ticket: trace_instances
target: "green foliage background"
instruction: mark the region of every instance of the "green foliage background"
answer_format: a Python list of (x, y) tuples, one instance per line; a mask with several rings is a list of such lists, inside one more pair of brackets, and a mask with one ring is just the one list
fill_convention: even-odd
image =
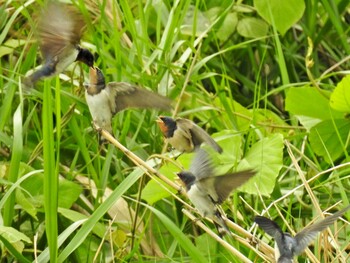
[[(22, 79), (28, 71), (40, 65), (41, 59), (35, 35), (36, 22), (45, 1), (10, 1), (0, 4), (0, 198), (0, 219), (1, 261), (76, 262), (149, 262), (263, 262), (272, 260), (271, 239), (253, 226), (254, 214), (264, 214), (278, 222), (286, 231), (297, 232), (326, 210), (333, 212), (350, 203), (349, 169), (349, 100), (350, 8), (348, 0), (288, 0), (281, 5), (279, 0), (231, 1), (140, 1), (64, 1), (75, 6), (83, 15), (87, 26), (81, 45), (97, 54), (96, 65), (104, 72), (107, 81), (125, 81), (149, 88), (173, 99), (175, 110), (170, 113), (141, 110), (126, 110), (113, 118), (114, 137), (131, 152), (146, 162), (147, 166), (137, 161), (112, 145), (100, 149), (85, 100), (83, 83), (88, 81), (88, 67), (75, 63), (59, 76), (39, 82), (34, 90), (23, 90)], [(167, 150), (155, 121), (158, 114), (171, 114), (191, 119), (207, 130), (224, 149), (224, 154), (217, 156), (218, 174), (249, 168), (255, 168), (259, 173), (231, 196), (223, 206), (236, 235), (244, 238), (226, 238), (227, 244), (215, 239), (212, 224), (205, 219), (193, 222), (183, 207), (196, 216), (185, 196), (178, 194), (175, 172), (190, 165), (192, 154), (185, 154), (174, 160), (174, 153)], [(300, 259), (310, 258), (310, 262), (346, 262), (350, 241), (348, 212), (347, 221), (339, 223), (331, 238), (340, 245), (336, 248), (324, 245), (328, 238), (320, 238)], [(156, 177), (153, 167), (171, 182)], [(202, 221), (209, 229), (195, 226)], [(252, 242), (253, 236), (260, 242), (259, 247)]]

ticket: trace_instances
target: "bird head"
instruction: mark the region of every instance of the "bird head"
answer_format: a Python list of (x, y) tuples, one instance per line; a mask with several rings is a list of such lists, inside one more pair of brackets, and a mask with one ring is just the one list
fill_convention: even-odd
[(79, 51), (78, 55), (76, 59), (76, 61), (82, 62), (89, 66), (89, 67), (93, 67), (94, 61), (94, 57), (92, 53), (87, 49), (83, 48), (80, 48)]
[(166, 138), (172, 137), (174, 132), (175, 131), (177, 126), (176, 127), (176, 122), (173, 118), (165, 116), (159, 116), (157, 120), (155, 121), (158, 123), (159, 127), (163, 134)]
[(188, 188), (190, 188), (191, 184), (193, 184), (195, 182), (196, 178), (191, 172), (183, 171), (178, 173), (177, 174), (177, 175), (185, 185)]

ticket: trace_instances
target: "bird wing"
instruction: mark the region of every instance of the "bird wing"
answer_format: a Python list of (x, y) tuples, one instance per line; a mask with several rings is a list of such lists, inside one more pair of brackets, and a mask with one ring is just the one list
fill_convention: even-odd
[(316, 238), (317, 234), (325, 229), (335, 221), (341, 216), (349, 209), (350, 209), (350, 205), (343, 209), (324, 219), (316, 223), (306, 227), (295, 236), (295, 238), (297, 245), (295, 248), (295, 254), (298, 255), (303, 252), (308, 245)]
[(200, 146), (200, 144), (204, 142), (214, 148), (217, 152), (222, 153), (222, 149), (215, 141), (206, 131), (190, 120), (180, 118), (176, 121), (190, 130), (194, 146)]
[(40, 47), (44, 59), (50, 59), (59, 54), (69, 45), (75, 45), (79, 43), (83, 32), (84, 22), (81, 14), (76, 11), (61, 4), (56, 2), (50, 1), (50, 2), (44, 11), (39, 21), (38, 28)]
[(216, 201), (220, 204), (225, 200), (226, 200), (231, 192), (243, 184), (252, 177), (256, 174), (253, 170), (244, 170), (246, 171), (237, 172), (219, 176), (212, 177), (214, 178), (214, 184), (215, 190), (218, 195), (218, 200)]
[(137, 87), (125, 82), (112, 82), (107, 84), (107, 88), (110, 93), (111, 98), (111, 107), (114, 114), (127, 108), (155, 108), (165, 110), (170, 110), (172, 101), (168, 98), (158, 94), (154, 92), (149, 91), (145, 89), (137, 88)]
[(192, 174), (196, 176), (197, 181), (198, 181), (204, 178), (212, 177), (214, 173), (213, 172), (213, 163), (211, 158), (208, 152), (204, 149), (200, 148), (195, 154), (194, 158), (189, 169)]
[(279, 249), (283, 247), (283, 234), (282, 230), (277, 223), (265, 217), (261, 216), (256, 216), (254, 221), (268, 234), (275, 239), (276, 244)]

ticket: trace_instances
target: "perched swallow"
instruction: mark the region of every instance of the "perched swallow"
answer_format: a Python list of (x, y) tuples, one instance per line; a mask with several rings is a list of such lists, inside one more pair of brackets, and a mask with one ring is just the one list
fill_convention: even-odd
[(41, 68), (24, 79), (24, 84), (31, 88), (38, 80), (58, 74), (63, 71), (72, 63), (76, 61), (82, 62), (91, 67), (94, 62), (94, 55), (88, 50), (80, 47), (79, 44), (83, 31), (84, 23), (82, 16), (76, 11), (69, 8), (60, 3), (50, 1), (48, 5), (42, 14), (38, 24), (38, 35), (40, 48), (44, 62)]
[(349, 205), (347, 207), (320, 221), (316, 223), (306, 227), (298, 233), (293, 237), (287, 232), (282, 232), (282, 229), (278, 226), (276, 222), (262, 216), (256, 216), (255, 221), (263, 230), (275, 239), (275, 250), (276, 258), (278, 263), (293, 263), (293, 257), (298, 255), (302, 253), (311, 242), (316, 238), (317, 234), (325, 229), (335, 221), (347, 211), (350, 207)]
[(166, 141), (170, 143), (174, 148), (181, 152), (192, 152), (198, 149), (202, 143), (205, 143), (212, 147), (216, 152), (222, 153), (222, 149), (210, 136), (207, 132), (193, 122), (187, 119), (182, 118), (178, 118), (174, 119), (170, 117), (160, 116), (157, 121), (158, 124), (164, 136)]
[(104, 76), (100, 69), (96, 67), (91, 67), (89, 72), (90, 78), (90, 83), (85, 85), (85, 95), (88, 106), (94, 122), (98, 126), (112, 134), (111, 118), (117, 113), (127, 108), (153, 108), (170, 111), (171, 109), (171, 100), (154, 92), (149, 91), (145, 89), (138, 88), (128, 83), (122, 82), (111, 82), (106, 84)]
[(178, 176), (186, 186), (187, 194), (190, 200), (194, 205), (202, 216), (212, 218), (218, 230), (219, 234), (223, 234), (229, 231), (224, 219), (217, 206), (223, 203), (232, 191), (240, 186), (256, 174), (254, 171), (250, 170), (227, 174), (219, 176), (214, 176), (214, 172), (213, 163), (207, 151), (201, 148), (196, 153), (191, 165), (189, 171), (183, 171), (177, 174)]

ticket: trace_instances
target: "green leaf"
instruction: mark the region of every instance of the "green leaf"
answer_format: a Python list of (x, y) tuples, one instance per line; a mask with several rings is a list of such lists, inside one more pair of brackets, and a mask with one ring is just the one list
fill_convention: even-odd
[(225, 18), (221, 26), (218, 30), (216, 34), (216, 35), (221, 41), (225, 41), (226, 40), (233, 34), (236, 29), (237, 24), (238, 22), (238, 18), (237, 13), (228, 13), (228, 14)]
[(276, 179), (283, 164), (283, 136), (280, 134), (275, 134), (268, 137), (264, 138), (252, 146), (252, 147), (245, 157), (240, 163), (237, 170), (244, 170), (250, 168), (257, 170), (257, 174), (245, 184), (239, 188), (240, 191), (245, 192), (251, 194), (257, 194), (257, 190), (262, 195), (266, 196), (270, 195), (274, 188)]
[(276, 0), (254, 0), (254, 5), (259, 15), (272, 25), (275, 25), (278, 31), (283, 35), (285, 34), (287, 30), (293, 26), (303, 15), (305, 9), (305, 5), (304, 0), (290, 0), (286, 1)]
[(338, 111), (343, 112), (349, 113), (350, 111), (350, 75), (348, 75), (345, 77), (340, 81), (331, 95), (330, 100), (330, 104), (332, 108)]
[(257, 38), (262, 37), (267, 35), (268, 29), (268, 25), (262, 20), (257, 18), (251, 17), (240, 19), (237, 25), (237, 32), (244, 37), (251, 38)]
[[(342, 114), (330, 108), (329, 104), (329, 100), (324, 96), (314, 87), (304, 86), (305, 87), (296, 88), (294, 87), (289, 89), (287, 93), (286, 100), (286, 110), (297, 117), (300, 122), (308, 129), (309, 129), (320, 121), (335, 118), (343, 118)], [(310, 119), (302, 118), (299, 116), (310, 117), (317, 120), (310, 122)]]
[(16, 251), (21, 252), (22, 252), (24, 248), (24, 244), (23, 241), (28, 243), (32, 243), (29, 237), (28, 237), (24, 234), (13, 228), (12, 227), (0, 226), (0, 236), (2, 237), (2, 241), (4, 241), (4, 239), (9, 242), (12, 246), (13, 247), (8, 249), (12, 250), (14, 248)]
[[(146, 185), (143, 190), (141, 195), (143, 200), (150, 204), (153, 204), (161, 199), (169, 197), (172, 193), (170, 192), (175, 193), (176, 191), (168, 186), (168, 185), (158, 178), (154, 176), (154, 179), (150, 180)], [(169, 179), (173, 181), (177, 178), (176, 173), (180, 172), (180, 169), (172, 163), (166, 163), (168, 164), (162, 166), (158, 171)]]
[(340, 119), (335, 120), (327, 120), (320, 123), (313, 127), (310, 131), (309, 139), (311, 147), (316, 154), (323, 157), (328, 163), (330, 163), (338, 158), (343, 154), (348, 155), (347, 153), (348, 145), (346, 145), (347, 140), (348, 142), (350, 127), (350, 120)]

